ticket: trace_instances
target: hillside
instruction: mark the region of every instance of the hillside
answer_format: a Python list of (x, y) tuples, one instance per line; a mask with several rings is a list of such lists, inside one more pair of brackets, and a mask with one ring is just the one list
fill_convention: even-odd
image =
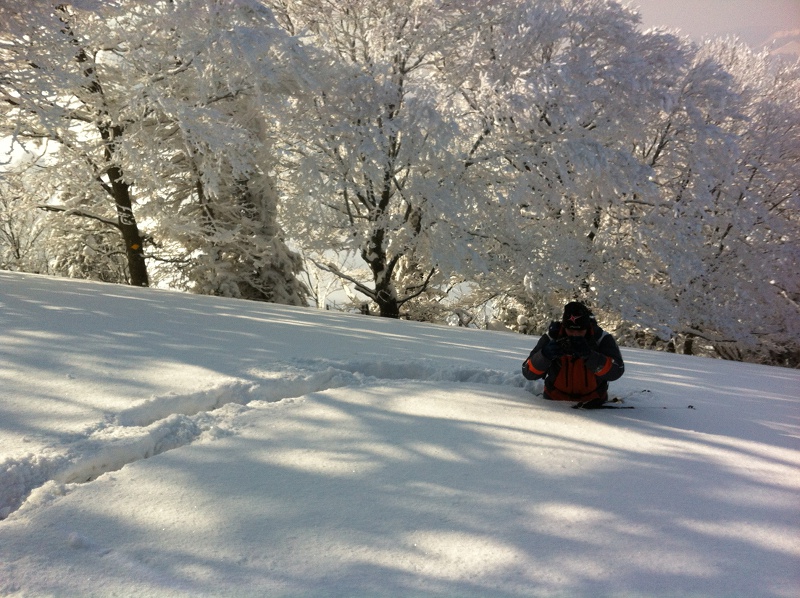
[(525, 382), (517, 371), (535, 339), (514, 334), (453, 328), (153, 290), (0, 272), (0, 595), (7, 596), (637, 596), (800, 596), (800, 442), (800, 371), (624, 349), (627, 372), (611, 389), (627, 409), (584, 412), (541, 400), (539, 385)]

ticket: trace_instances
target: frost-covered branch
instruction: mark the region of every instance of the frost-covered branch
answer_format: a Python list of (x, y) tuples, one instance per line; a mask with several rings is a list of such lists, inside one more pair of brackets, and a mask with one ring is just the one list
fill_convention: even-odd
[(118, 219), (113, 219), (98, 215), (81, 208), (75, 208), (50, 204), (41, 204), (36, 207), (42, 210), (62, 213), (67, 216), (75, 216), (95, 220), (120, 230), (120, 224)]

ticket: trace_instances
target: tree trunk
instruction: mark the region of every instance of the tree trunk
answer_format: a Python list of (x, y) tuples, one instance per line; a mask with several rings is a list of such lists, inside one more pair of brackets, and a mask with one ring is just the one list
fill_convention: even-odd
[(381, 317), (400, 318), (400, 305), (392, 277), (393, 266), (386, 263), (385, 254), (368, 262), (372, 271), (375, 285), (375, 291), (373, 299), (377, 304), (379, 308), (379, 314)]
[(376, 302), (379, 307), (379, 316), (384, 317), (394, 318), (396, 319), (400, 317), (400, 305), (394, 293), (389, 290), (380, 290), (376, 295)]
[[(121, 232), (125, 245), (131, 286), (149, 287), (149, 279), (144, 255), (142, 238), (133, 213), (130, 191), (130, 187), (123, 179), (121, 169), (117, 166), (110, 166), (107, 171), (118, 217), (118, 227)], [(106, 151), (109, 158), (111, 154), (107, 141)]]
[(688, 333), (684, 341), (683, 348), (683, 355), (694, 355), (694, 345), (695, 335), (691, 333)]
[(400, 318), (400, 305), (392, 276), (397, 259), (389, 260), (384, 247), (385, 232), (383, 228), (377, 227), (372, 234), (369, 251), (362, 251), (362, 257), (368, 264), (372, 273), (375, 289), (372, 299), (378, 304), (380, 317)]

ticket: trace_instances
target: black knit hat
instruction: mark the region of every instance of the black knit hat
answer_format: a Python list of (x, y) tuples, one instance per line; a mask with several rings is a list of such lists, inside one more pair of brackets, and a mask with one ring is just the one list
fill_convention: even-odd
[(590, 326), (591, 313), (587, 307), (582, 303), (578, 302), (570, 302), (565, 306), (562, 321), (564, 328), (576, 330), (588, 330)]

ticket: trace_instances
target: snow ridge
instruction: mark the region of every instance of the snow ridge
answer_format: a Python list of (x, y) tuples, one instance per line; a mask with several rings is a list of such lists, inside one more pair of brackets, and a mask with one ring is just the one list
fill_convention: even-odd
[(372, 385), (384, 380), (447, 381), (455, 383), (535, 388), (519, 374), (470, 368), (436, 368), (424, 361), (358, 361), (338, 362), (320, 359), (303, 361), (299, 368), (282, 369), (272, 375), (260, 375), (261, 381), (229, 379), (214, 387), (185, 394), (172, 393), (155, 397), (108, 417), (74, 441), (58, 449), (47, 449), (43, 454), (30, 454), (22, 458), (9, 458), (0, 464), (0, 521), (21, 508), (44, 504), (65, 493), (65, 485), (90, 482), (105, 473), (116, 471), (127, 465), (197, 441), (208, 441), (236, 433), (236, 416), (263, 403), (273, 403), (339, 387)]
[(511, 373), (507, 371), (484, 369), (476, 369), (472, 367), (459, 367), (445, 368), (432, 366), (429, 361), (415, 360), (394, 360), (388, 361), (360, 360), (338, 361), (319, 359), (301, 361), (306, 367), (317, 368), (326, 367), (333, 370), (352, 373), (366, 382), (381, 380), (400, 380), (446, 382), (465, 384), (482, 384), (496, 386), (508, 386), (528, 389), (534, 391), (540, 384), (528, 381), (519, 372)]

